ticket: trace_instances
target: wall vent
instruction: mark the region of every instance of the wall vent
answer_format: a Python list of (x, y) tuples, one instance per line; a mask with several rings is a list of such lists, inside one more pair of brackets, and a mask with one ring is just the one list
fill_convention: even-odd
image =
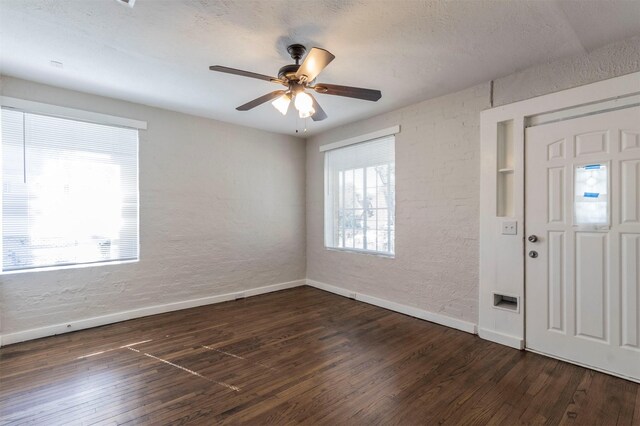
[(504, 294), (497, 293), (493, 293), (493, 307), (497, 309), (501, 309), (514, 312), (519, 312), (519, 299), (517, 296), (513, 296)]

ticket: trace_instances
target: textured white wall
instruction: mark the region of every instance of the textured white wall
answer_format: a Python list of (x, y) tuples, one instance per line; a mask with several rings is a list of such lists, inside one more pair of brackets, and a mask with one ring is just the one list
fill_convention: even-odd
[(605, 46), (583, 54), (571, 56), (525, 69), (505, 77), (496, 79), (494, 83), (494, 106), (499, 106), (542, 95), (631, 73), (640, 70), (640, 35)]
[(140, 223), (141, 257), (139, 263), (6, 275), (0, 275), (0, 317), (1, 333), (6, 334), (128, 310), (227, 293), (305, 278), (305, 145), (303, 140), (187, 115), (51, 87), (11, 78), (2, 77), (3, 95), (148, 121), (148, 131), (140, 131)]
[[(388, 300), (476, 323), (477, 317), (479, 182), (479, 112), (489, 106), (489, 84), (483, 84), (464, 91), (431, 100), (329, 131), (308, 140), (307, 147), (307, 278)], [(323, 240), (323, 155), (319, 151), (320, 145), (367, 133), (398, 124), (402, 127), (396, 138), (396, 255), (394, 259), (376, 256), (325, 250)]]
[[(433, 312), (476, 323), (478, 318), (478, 271), (480, 149), (479, 118), (481, 110), (489, 108), (490, 87), (487, 83), (456, 93), (429, 100), (389, 113), (339, 127), (309, 139), (307, 143), (307, 278)], [(382, 129), (399, 123), (402, 129), (396, 140), (397, 204), (396, 259), (390, 259), (366, 255), (325, 250), (323, 246), (323, 157), (317, 149), (320, 145)], [(521, 71), (494, 81), (494, 105), (500, 105), (633, 72), (640, 71), (640, 37), (634, 37), (576, 56), (565, 58)]]

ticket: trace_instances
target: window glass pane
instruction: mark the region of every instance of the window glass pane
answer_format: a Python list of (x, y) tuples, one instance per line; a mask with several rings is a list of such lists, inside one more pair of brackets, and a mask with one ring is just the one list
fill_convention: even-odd
[(375, 167), (377, 179), (377, 185), (378, 187), (382, 187), (386, 185), (387, 181), (388, 173), (388, 165), (384, 164), (383, 165), (379, 165)]
[(354, 248), (360, 249), (364, 249), (364, 211), (361, 209), (355, 209), (354, 212)]
[(348, 170), (344, 172), (345, 178), (344, 192), (345, 208), (354, 208), (354, 170)]
[(344, 227), (345, 239), (343, 246), (338, 245), (335, 247), (342, 247), (355, 248), (355, 243), (354, 234), (355, 236), (354, 227), (355, 222), (354, 217), (354, 210), (346, 210), (345, 213), (345, 229)]
[(339, 174), (339, 180), (338, 185), (339, 191), (338, 201), (339, 205), (339, 209), (343, 209), (345, 207), (344, 202), (344, 171), (340, 171)]
[(338, 246), (344, 247), (345, 241), (345, 227), (344, 223), (345, 221), (344, 214), (344, 210), (340, 210), (339, 215), (338, 227), (337, 232), (337, 240), (336, 242)]
[(354, 200), (355, 204), (354, 207), (359, 208), (364, 207), (364, 177), (363, 169), (359, 168), (354, 170), (354, 191), (355, 195)]
[(608, 169), (606, 164), (590, 164), (581, 166), (575, 167), (575, 180), (574, 185), (575, 191), (574, 214), (574, 225), (608, 225)]
[(377, 208), (377, 194), (375, 186), (374, 188), (368, 188), (367, 191), (367, 208), (369, 209), (373, 209)]
[[(393, 254), (393, 245), (391, 241), (393, 237), (395, 208), (395, 137), (387, 137), (376, 140), (325, 152), (325, 180), (327, 186), (325, 192), (325, 246)], [(334, 222), (333, 217), (341, 218)]]
[(381, 252), (384, 252), (389, 251), (388, 240), (388, 232), (385, 230), (378, 230), (377, 233), (377, 250)]
[(137, 130), (25, 113), (19, 111), (2, 109), (2, 172), (3, 188), (2, 209), (3, 271), (108, 261), (137, 259), (138, 254), (138, 140)]
[(367, 217), (366, 240), (367, 244), (366, 249), (375, 251), (377, 248), (377, 209), (371, 209), (367, 211)]
[(376, 168), (374, 167), (367, 167), (366, 169), (367, 177), (366, 175), (367, 184), (367, 188), (376, 188), (377, 182), (377, 177)]

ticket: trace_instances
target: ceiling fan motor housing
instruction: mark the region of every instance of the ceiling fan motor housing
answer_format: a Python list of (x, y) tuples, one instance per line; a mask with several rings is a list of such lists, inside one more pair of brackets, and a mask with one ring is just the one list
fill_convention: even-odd
[(295, 64), (289, 64), (291, 65), (286, 65), (280, 68), (279, 72), (278, 73), (278, 78), (283, 79), (285, 79), (289, 81), (294, 81), (298, 79), (295, 75), (300, 66), (301, 65)]
[(278, 74), (278, 78), (289, 81), (297, 81), (296, 73), (300, 67), (299, 63), (302, 58), (306, 52), (305, 46), (298, 44), (292, 44), (287, 47), (287, 50), (291, 57), (295, 62), (295, 64), (286, 65), (280, 68)]

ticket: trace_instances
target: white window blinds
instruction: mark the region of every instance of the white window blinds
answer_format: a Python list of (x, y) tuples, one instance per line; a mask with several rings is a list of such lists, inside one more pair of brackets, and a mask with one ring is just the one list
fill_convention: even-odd
[(394, 244), (395, 232), (395, 136), (389, 136), (332, 150), (325, 152), (325, 247), (389, 254), (393, 254), (395, 250)]
[(29, 113), (2, 108), (2, 271), (138, 259), (138, 131), (134, 129), (97, 124)]

